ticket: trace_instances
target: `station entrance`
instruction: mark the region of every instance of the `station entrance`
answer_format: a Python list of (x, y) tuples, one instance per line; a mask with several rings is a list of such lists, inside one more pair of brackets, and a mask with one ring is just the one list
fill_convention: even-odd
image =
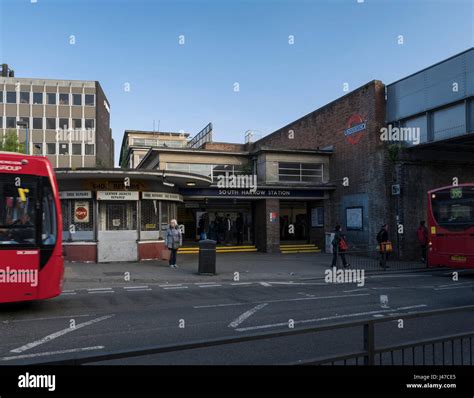
[[(204, 237), (208, 239), (216, 240), (218, 244), (227, 245), (254, 245), (254, 217), (252, 203), (248, 201), (229, 199), (231, 200), (216, 200), (194, 201), (189, 200), (178, 206), (178, 223), (184, 225), (185, 229), (184, 238), (185, 245), (193, 245)], [(230, 231), (227, 232), (227, 219), (230, 218)]]
[(280, 243), (309, 243), (310, 235), (309, 230), (310, 226), (310, 222), (307, 203), (306, 201), (288, 201), (280, 200)]

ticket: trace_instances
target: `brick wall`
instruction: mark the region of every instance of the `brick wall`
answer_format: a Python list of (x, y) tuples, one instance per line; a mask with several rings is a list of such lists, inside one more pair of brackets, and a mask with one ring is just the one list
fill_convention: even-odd
[[(345, 230), (345, 205), (364, 207), (364, 218), (367, 222), (362, 231), (348, 231), (348, 239), (360, 245), (374, 245), (376, 234), (381, 223), (393, 218), (388, 203), (391, 172), (391, 166), (386, 146), (380, 139), (380, 128), (384, 126), (385, 114), (385, 86), (379, 81), (372, 81), (348, 94), (297, 120), (256, 142), (253, 147), (301, 149), (321, 149), (332, 145), (334, 152), (330, 160), (330, 182), (336, 184), (337, 188), (325, 204), (325, 231), (331, 231), (335, 223), (340, 223)], [(358, 113), (366, 123), (366, 131), (360, 132), (358, 143), (350, 143), (343, 131), (348, 127), (349, 119)], [(349, 178), (349, 186), (342, 186), (344, 177)]]
[[(257, 249), (260, 251), (268, 253), (277, 253), (281, 250), (279, 248), (280, 238), (280, 229), (279, 224), (280, 208), (279, 199), (264, 199), (262, 200), (257, 200), (255, 206), (255, 213), (256, 217), (255, 221), (256, 225), (256, 232), (255, 237)], [(276, 213), (276, 219), (274, 222), (270, 222), (269, 216), (271, 211)]]
[(114, 167), (114, 161), (113, 157), (114, 155), (112, 135), (110, 127), (110, 115), (104, 104), (107, 100), (103, 91), (99, 83), (96, 81), (96, 165), (100, 167)]
[(229, 152), (242, 152), (246, 151), (246, 145), (244, 144), (225, 143), (217, 142), (206, 142), (201, 149), (207, 150), (211, 150)]

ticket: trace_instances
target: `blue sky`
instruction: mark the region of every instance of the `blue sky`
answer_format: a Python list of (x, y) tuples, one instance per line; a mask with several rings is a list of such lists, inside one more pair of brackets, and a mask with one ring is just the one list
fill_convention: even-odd
[[(153, 124), (162, 131), (184, 131), (195, 134), (210, 121), (214, 124), (214, 141), (244, 142), (244, 131), (250, 129), (264, 135), (343, 95), (343, 84), (348, 82), (350, 91), (375, 78), (387, 84), (473, 46), (474, 40), (473, 23), (474, 17), (473, 0), (366, 0), (360, 4), (355, 0), (253, 0), (202, 0), (180, 1), (140, 0), (35, 0), (0, 0), (0, 61), (11, 65), (18, 77), (57, 78), (100, 81), (111, 105), (111, 125), (116, 143), (116, 162), (124, 129), (152, 130)], [(75, 35), (76, 44), (70, 45), (70, 35)], [(185, 44), (180, 46), (179, 36), (184, 34)], [(294, 35), (294, 45), (289, 44), (289, 35)], [(398, 35), (403, 35), (403, 45), (398, 44)], [(126, 83), (130, 83), (130, 92), (123, 90)], [(233, 91), (236, 81), (241, 91)]]

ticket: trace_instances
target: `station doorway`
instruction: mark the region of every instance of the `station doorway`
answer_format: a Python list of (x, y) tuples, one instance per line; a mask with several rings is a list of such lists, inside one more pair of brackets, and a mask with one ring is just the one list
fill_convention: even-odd
[(299, 243), (309, 243), (309, 231), (310, 223), (307, 202), (301, 201), (288, 201), (280, 200), (280, 241), (282, 244)]
[[(231, 200), (217, 200), (213, 201), (209, 200), (203, 202), (186, 200), (184, 204), (178, 206), (178, 223), (183, 224), (185, 228), (184, 239), (185, 245), (195, 245), (204, 236), (208, 239), (212, 239), (223, 245), (254, 245), (254, 217), (251, 202), (247, 201)], [(231, 221), (231, 230), (229, 234), (225, 234), (225, 221), (228, 215)]]

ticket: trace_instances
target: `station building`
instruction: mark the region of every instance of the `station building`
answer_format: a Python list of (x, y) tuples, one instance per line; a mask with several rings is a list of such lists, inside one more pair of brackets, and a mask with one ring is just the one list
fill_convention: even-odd
[[(262, 252), (281, 252), (283, 245), (311, 245), (310, 251), (324, 249), (327, 243), (327, 233), (340, 223), (352, 245), (362, 250), (375, 251), (377, 233), (382, 224), (389, 223), (389, 237), (402, 258), (416, 258), (418, 250), (415, 232), (418, 222), (427, 218), (427, 190), (474, 180), (474, 133), (474, 49), (470, 49), (387, 86), (375, 79), (256, 141), (248, 140), (243, 144), (213, 141), (212, 123), (191, 139), (178, 133), (126, 130), (120, 153), (120, 169), (58, 169), (57, 174), (63, 198), (66, 258), (82, 261), (86, 252), (90, 261), (131, 261), (159, 258), (163, 247), (163, 232), (172, 217), (184, 226), (185, 245), (195, 245), (201, 231), (200, 222), (204, 216), (208, 226), (217, 218), (229, 217), (235, 222), (239, 214), (243, 219), (243, 243)], [(256, 187), (233, 185), (229, 177), (256, 175)], [(82, 215), (81, 202), (87, 202), (89, 219), (80, 226), (78, 220)], [(397, 127), (409, 135), (403, 136), (392, 134)], [(75, 234), (69, 234), (69, 225), (75, 225)], [(226, 185), (222, 186), (223, 176), (227, 176)], [(231, 244), (237, 243), (234, 232)]]

